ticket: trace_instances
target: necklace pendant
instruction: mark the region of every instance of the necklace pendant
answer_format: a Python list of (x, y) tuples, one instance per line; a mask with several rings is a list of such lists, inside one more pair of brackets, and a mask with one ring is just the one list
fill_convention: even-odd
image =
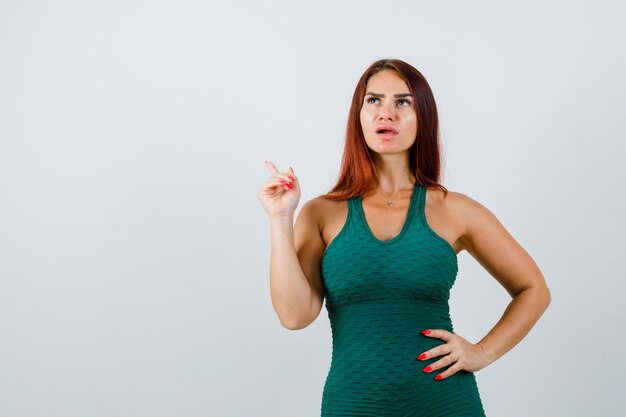
[(392, 208), (396, 205), (392, 202), (394, 201), (388, 200), (387, 201), (387, 206), (388, 208)]

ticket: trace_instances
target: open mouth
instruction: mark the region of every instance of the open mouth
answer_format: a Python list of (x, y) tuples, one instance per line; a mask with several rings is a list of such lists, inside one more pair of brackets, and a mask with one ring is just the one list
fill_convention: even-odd
[(395, 136), (399, 133), (398, 132), (394, 127), (388, 126), (382, 126), (377, 128), (376, 129), (375, 131), (378, 136), (385, 138), (387, 138)]

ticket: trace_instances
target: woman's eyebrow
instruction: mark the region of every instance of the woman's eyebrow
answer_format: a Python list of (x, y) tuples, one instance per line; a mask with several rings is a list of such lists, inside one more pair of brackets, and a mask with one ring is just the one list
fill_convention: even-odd
[[(365, 95), (369, 95), (375, 97), (386, 97), (386, 95), (384, 94), (370, 92)], [(412, 94), (410, 93), (402, 93), (400, 94), (395, 94), (394, 97), (403, 97), (412, 96)]]

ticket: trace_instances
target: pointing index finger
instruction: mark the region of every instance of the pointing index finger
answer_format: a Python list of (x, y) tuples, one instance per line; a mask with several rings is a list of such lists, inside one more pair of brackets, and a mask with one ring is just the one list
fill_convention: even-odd
[(275, 165), (270, 161), (265, 161), (265, 163), (267, 167), (270, 171), (270, 172), (274, 174), (275, 173), (279, 172), (279, 171)]

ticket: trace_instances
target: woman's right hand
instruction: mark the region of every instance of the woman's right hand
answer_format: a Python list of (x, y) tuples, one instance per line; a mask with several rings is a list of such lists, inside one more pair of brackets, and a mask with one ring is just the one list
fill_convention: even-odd
[(293, 215), (298, 204), (301, 194), (299, 183), (291, 167), (288, 173), (281, 173), (272, 162), (266, 160), (266, 165), (271, 174), (259, 193), (258, 197), (264, 209), (270, 217), (277, 217), (285, 215)]

